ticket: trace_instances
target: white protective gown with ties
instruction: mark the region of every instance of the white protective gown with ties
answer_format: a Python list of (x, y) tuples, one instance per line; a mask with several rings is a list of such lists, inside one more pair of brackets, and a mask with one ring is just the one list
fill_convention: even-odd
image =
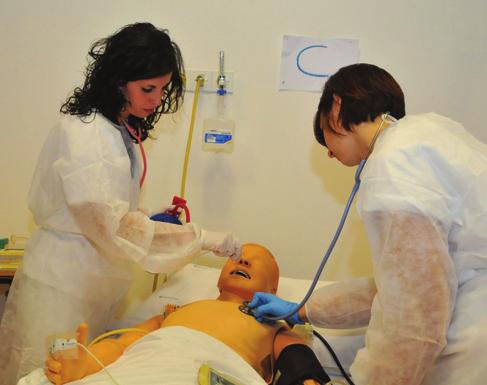
[(367, 326), (365, 347), (359, 350), (351, 367), (351, 371), (355, 385), (466, 385), (487, 383), (487, 367), (485, 363), (485, 348), (487, 344), (487, 146), (468, 134), (461, 125), (447, 118), (432, 113), (416, 116), (408, 116), (387, 128), (379, 138), (363, 172), (361, 188), (357, 205), (367, 231), (373, 256), (374, 280), (358, 279), (331, 285), (316, 291), (306, 306), (308, 318), (315, 325), (330, 328), (349, 328)]
[(99, 113), (83, 122), (76, 116), (64, 115), (49, 135), (40, 156), (29, 196), (30, 208), (39, 227), (26, 246), (22, 269), (17, 272), (10, 291), (0, 329), (0, 385), (14, 385), (17, 379), (37, 367), (42, 367), (45, 359), (45, 337), (55, 333), (75, 331), (80, 322), (88, 322), (93, 336), (103, 333), (131, 283), (133, 264), (137, 263), (150, 272), (171, 272), (189, 262), (201, 249), (200, 231), (194, 224), (176, 225), (152, 221), (138, 209), (139, 175), (134, 145), (124, 129), (113, 124)]

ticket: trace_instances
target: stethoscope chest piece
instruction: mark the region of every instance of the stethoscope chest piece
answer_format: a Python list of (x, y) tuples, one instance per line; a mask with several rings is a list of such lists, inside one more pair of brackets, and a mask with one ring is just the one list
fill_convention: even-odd
[(239, 306), (239, 309), (241, 312), (250, 316), (254, 316), (254, 314), (253, 309), (252, 309), (248, 306), (250, 302), (248, 301), (243, 301), (243, 304)]

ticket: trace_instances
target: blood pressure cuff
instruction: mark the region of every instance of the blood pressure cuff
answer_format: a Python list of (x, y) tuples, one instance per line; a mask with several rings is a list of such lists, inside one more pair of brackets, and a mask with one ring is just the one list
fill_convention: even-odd
[(320, 363), (312, 350), (308, 346), (301, 344), (292, 344), (283, 349), (276, 362), (276, 380), (275, 385), (301, 385), (306, 379), (313, 379), (321, 384), (325, 384), (330, 381), (330, 379), (323, 369)]

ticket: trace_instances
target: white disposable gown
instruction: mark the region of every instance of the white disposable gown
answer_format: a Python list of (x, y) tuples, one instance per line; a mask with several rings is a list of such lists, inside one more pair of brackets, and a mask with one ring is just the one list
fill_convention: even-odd
[(357, 205), (367, 231), (373, 256), (374, 280), (358, 279), (336, 284), (316, 291), (306, 307), (308, 317), (313, 324), (329, 328), (343, 328), (367, 326), (365, 347), (359, 350), (350, 370), (356, 385), (448, 385), (487, 384), (487, 367), (485, 363), (485, 351), (487, 344), (487, 146), (468, 134), (460, 124), (441, 116), (431, 113), (417, 116), (408, 116), (387, 128), (379, 138), (363, 172), (361, 189)]
[(22, 268), (17, 272), (10, 291), (0, 329), (0, 385), (14, 385), (18, 378), (37, 367), (42, 367), (45, 359), (45, 337), (57, 333), (75, 331), (79, 323), (88, 322), (93, 336), (103, 333), (131, 283), (133, 263), (137, 263), (150, 272), (170, 272), (190, 261), (201, 249), (200, 230), (190, 223), (182, 226), (152, 221), (138, 209), (139, 175), (134, 146), (124, 129), (112, 123), (100, 114), (85, 123), (75, 116), (63, 116), (58, 124), (51, 132), (40, 155), (29, 196), (30, 208), (39, 227), (26, 247)]

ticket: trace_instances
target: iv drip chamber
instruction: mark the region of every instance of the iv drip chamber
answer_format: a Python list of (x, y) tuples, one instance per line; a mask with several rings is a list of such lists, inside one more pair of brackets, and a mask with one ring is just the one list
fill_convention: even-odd
[(225, 98), (225, 95), (218, 95), (218, 112), (217, 116), (205, 119), (203, 122), (203, 150), (217, 152), (233, 152), (235, 121), (226, 117), (223, 112), (224, 112), (223, 98)]

